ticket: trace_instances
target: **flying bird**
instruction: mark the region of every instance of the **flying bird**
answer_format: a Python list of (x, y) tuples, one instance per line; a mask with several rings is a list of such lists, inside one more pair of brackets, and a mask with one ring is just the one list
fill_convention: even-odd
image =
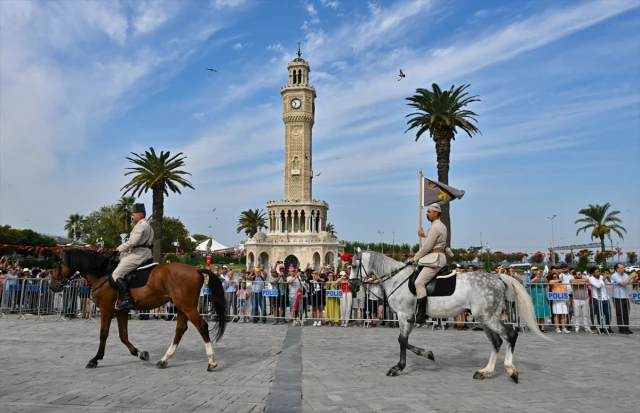
[(316, 176), (320, 176), (321, 174), (321, 173), (320, 171), (317, 175), (316, 173)]
[(405, 75), (401, 69), (399, 71), (399, 76), (398, 81), (399, 81), (403, 78), (405, 78)]
[(213, 72), (217, 72), (217, 70), (210, 68), (209, 68), (206, 70)]
[(217, 207), (213, 209), (212, 212), (215, 212), (217, 208)]

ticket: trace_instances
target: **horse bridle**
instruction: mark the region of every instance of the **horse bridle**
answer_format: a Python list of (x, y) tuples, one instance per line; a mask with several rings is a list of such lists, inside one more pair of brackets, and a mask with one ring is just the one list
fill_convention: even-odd
[[(370, 278), (367, 272), (362, 263), (362, 252), (354, 254), (354, 258), (357, 258), (359, 262), (358, 267), (358, 277), (349, 280), (354, 282), (354, 284), (358, 284), (362, 285), (371, 284), (363, 280)], [(406, 262), (403, 266), (383, 276), (377, 277), (380, 284), (392, 278), (412, 264), (411, 262)], [(411, 273), (407, 278), (394, 289), (391, 293), (387, 295), (387, 299), (401, 286), (411, 278)], [(364, 272), (365, 278), (361, 277), (362, 272)], [(376, 294), (373, 294), (379, 299)]]

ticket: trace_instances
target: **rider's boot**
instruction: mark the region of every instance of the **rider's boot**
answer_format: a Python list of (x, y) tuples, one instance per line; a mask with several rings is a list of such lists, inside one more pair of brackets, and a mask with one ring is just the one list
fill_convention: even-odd
[(420, 325), (421, 324), (425, 324), (427, 319), (426, 312), (427, 297), (425, 295), (425, 297), (418, 299), (417, 303), (418, 305), (417, 313), (413, 320), (410, 321), (412, 321), (416, 324)]
[(135, 304), (130, 294), (129, 288), (126, 281), (122, 278), (118, 278), (116, 281), (116, 285), (119, 291), (120, 302), (116, 304), (115, 309), (118, 310), (127, 310), (132, 308)]

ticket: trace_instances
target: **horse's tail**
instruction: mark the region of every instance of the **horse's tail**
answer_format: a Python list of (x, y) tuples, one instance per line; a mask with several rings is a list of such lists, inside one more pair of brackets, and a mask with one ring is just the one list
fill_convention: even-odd
[(532, 301), (526, 289), (515, 279), (505, 274), (499, 274), (501, 280), (506, 284), (507, 288), (511, 289), (515, 296), (518, 310), (521, 318), (529, 329), (538, 337), (550, 341), (554, 341), (545, 335), (539, 330)]
[(222, 282), (216, 274), (206, 269), (199, 269), (198, 272), (203, 275), (208, 274), (209, 300), (211, 304), (211, 308), (215, 313), (217, 320), (215, 326), (211, 331), (213, 332), (213, 340), (217, 342), (221, 339), (226, 329), (227, 315), (226, 313), (227, 309), (226, 301)]

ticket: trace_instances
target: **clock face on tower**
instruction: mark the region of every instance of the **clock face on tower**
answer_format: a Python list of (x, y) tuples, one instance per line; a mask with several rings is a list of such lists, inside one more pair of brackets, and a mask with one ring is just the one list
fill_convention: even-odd
[(301, 104), (301, 101), (297, 98), (296, 98), (292, 100), (291, 103), (292, 108), (296, 109), (300, 108)]

